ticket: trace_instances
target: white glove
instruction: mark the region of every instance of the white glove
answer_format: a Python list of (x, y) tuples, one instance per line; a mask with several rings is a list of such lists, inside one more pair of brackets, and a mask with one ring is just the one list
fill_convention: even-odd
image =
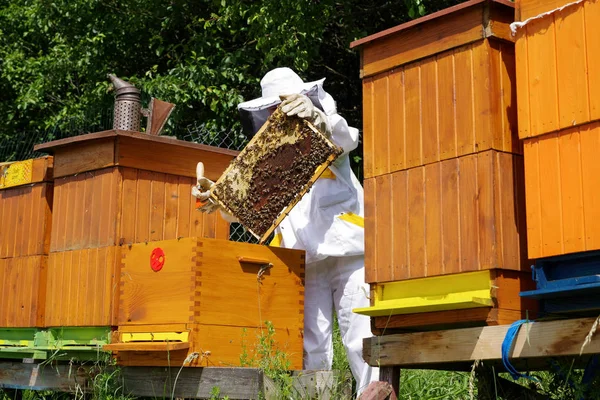
[(294, 94), (290, 95), (281, 95), (280, 98), (282, 101), (280, 108), (287, 116), (294, 116), (294, 115), (307, 120), (317, 127), (322, 132), (329, 137), (331, 136), (331, 129), (326, 116), (323, 112), (314, 106), (312, 102), (307, 96), (300, 94)]
[(196, 170), (197, 180), (197, 184), (192, 187), (192, 195), (204, 203), (199, 209), (199, 210), (203, 212), (212, 213), (218, 209), (219, 207), (210, 197), (211, 192), (210, 192), (214, 184), (214, 182), (204, 177), (204, 166), (202, 162), (198, 162)]
[(236, 218), (222, 210), (220, 206), (213, 200), (210, 198), (211, 190), (215, 183), (204, 176), (204, 166), (202, 162), (199, 162), (196, 169), (197, 183), (192, 189), (192, 195), (204, 203), (199, 209), (202, 212), (207, 212), (209, 215), (219, 209), (221, 215), (227, 222), (232, 223), (239, 222)]

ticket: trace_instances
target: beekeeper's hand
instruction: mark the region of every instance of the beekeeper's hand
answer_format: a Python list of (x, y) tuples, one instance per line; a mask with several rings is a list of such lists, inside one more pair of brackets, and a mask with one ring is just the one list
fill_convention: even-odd
[(231, 223), (239, 221), (235, 217), (223, 211), (219, 205), (214, 200), (210, 198), (211, 190), (215, 183), (204, 176), (204, 166), (202, 162), (199, 162), (196, 169), (197, 183), (192, 189), (192, 195), (204, 203), (199, 209), (202, 212), (210, 214), (218, 210), (220, 210), (222, 217), (227, 221)]
[(217, 210), (220, 207), (210, 198), (211, 190), (214, 184), (215, 183), (204, 176), (204, 166), (202, 162), (198, 162), (196, 170), (197, 181), (196, 185), (192, 187), (192, 195), (198, 199), (204, 204), (199, 208), (200, 211), (209, 213), (209, 214)]
[(286, 115), (291, 116), (295, 115), (301, 118), (306, 119), (309, 121), (323, 133), (330, 138), (331, 134), (331, 129), (326, 116), (322, 111), (315, 107), (310, 99), (306, 95), (298, 94), (293, 94), (291, 95), (281, 95), (280, 98), (282, 101), (280, 108)]

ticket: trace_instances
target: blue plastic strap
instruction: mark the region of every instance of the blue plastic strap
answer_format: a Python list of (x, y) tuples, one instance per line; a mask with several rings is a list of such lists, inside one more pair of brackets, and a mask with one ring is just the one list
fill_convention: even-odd
[(510, 326), (503, 341), (501, 350), (502, 356), (502, 361), (506, 369), (514, 380), (521, 378), (529, 379), (535, 381), (539, 381), (536, 377), (525, 374), (518, 372), (514, 366), (510, 363), (509, 358), (509, 354), (512, 348), (513, 342), (517, 335), (520, 327), (524, 323), (529, 321), (527, 320), (519, 320), (510, 325)]

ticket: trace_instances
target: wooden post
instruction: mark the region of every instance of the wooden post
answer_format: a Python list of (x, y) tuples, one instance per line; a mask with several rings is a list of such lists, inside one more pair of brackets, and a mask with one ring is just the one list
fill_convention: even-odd
[(400, 385), (400, 377), (401, 371), (400, 367), (396, 366), (389, 367), (380, 367), (380, 381), (388, 382), (393, 388), (393, 392), (389, 395), (388, 400), (394, 400), (398, 398), (400, 390), (399, 391)]

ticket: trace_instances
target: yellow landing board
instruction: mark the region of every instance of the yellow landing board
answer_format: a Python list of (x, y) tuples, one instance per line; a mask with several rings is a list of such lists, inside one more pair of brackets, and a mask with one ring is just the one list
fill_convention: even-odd
[(0, 189), (32, 183), (33, 159), (23, 161), (19, 161), (10, 163), (0, 163)]
[(383, 316), (440, 311), (493, 306), (492, 291), (492, 283), (491, 271), (479, 271), (473, 272), (402, 281), (373, 284), (374, 293), (373, 306), (364, 308), (359, 308), (352, 310), (356, 313), (371, 316)]

